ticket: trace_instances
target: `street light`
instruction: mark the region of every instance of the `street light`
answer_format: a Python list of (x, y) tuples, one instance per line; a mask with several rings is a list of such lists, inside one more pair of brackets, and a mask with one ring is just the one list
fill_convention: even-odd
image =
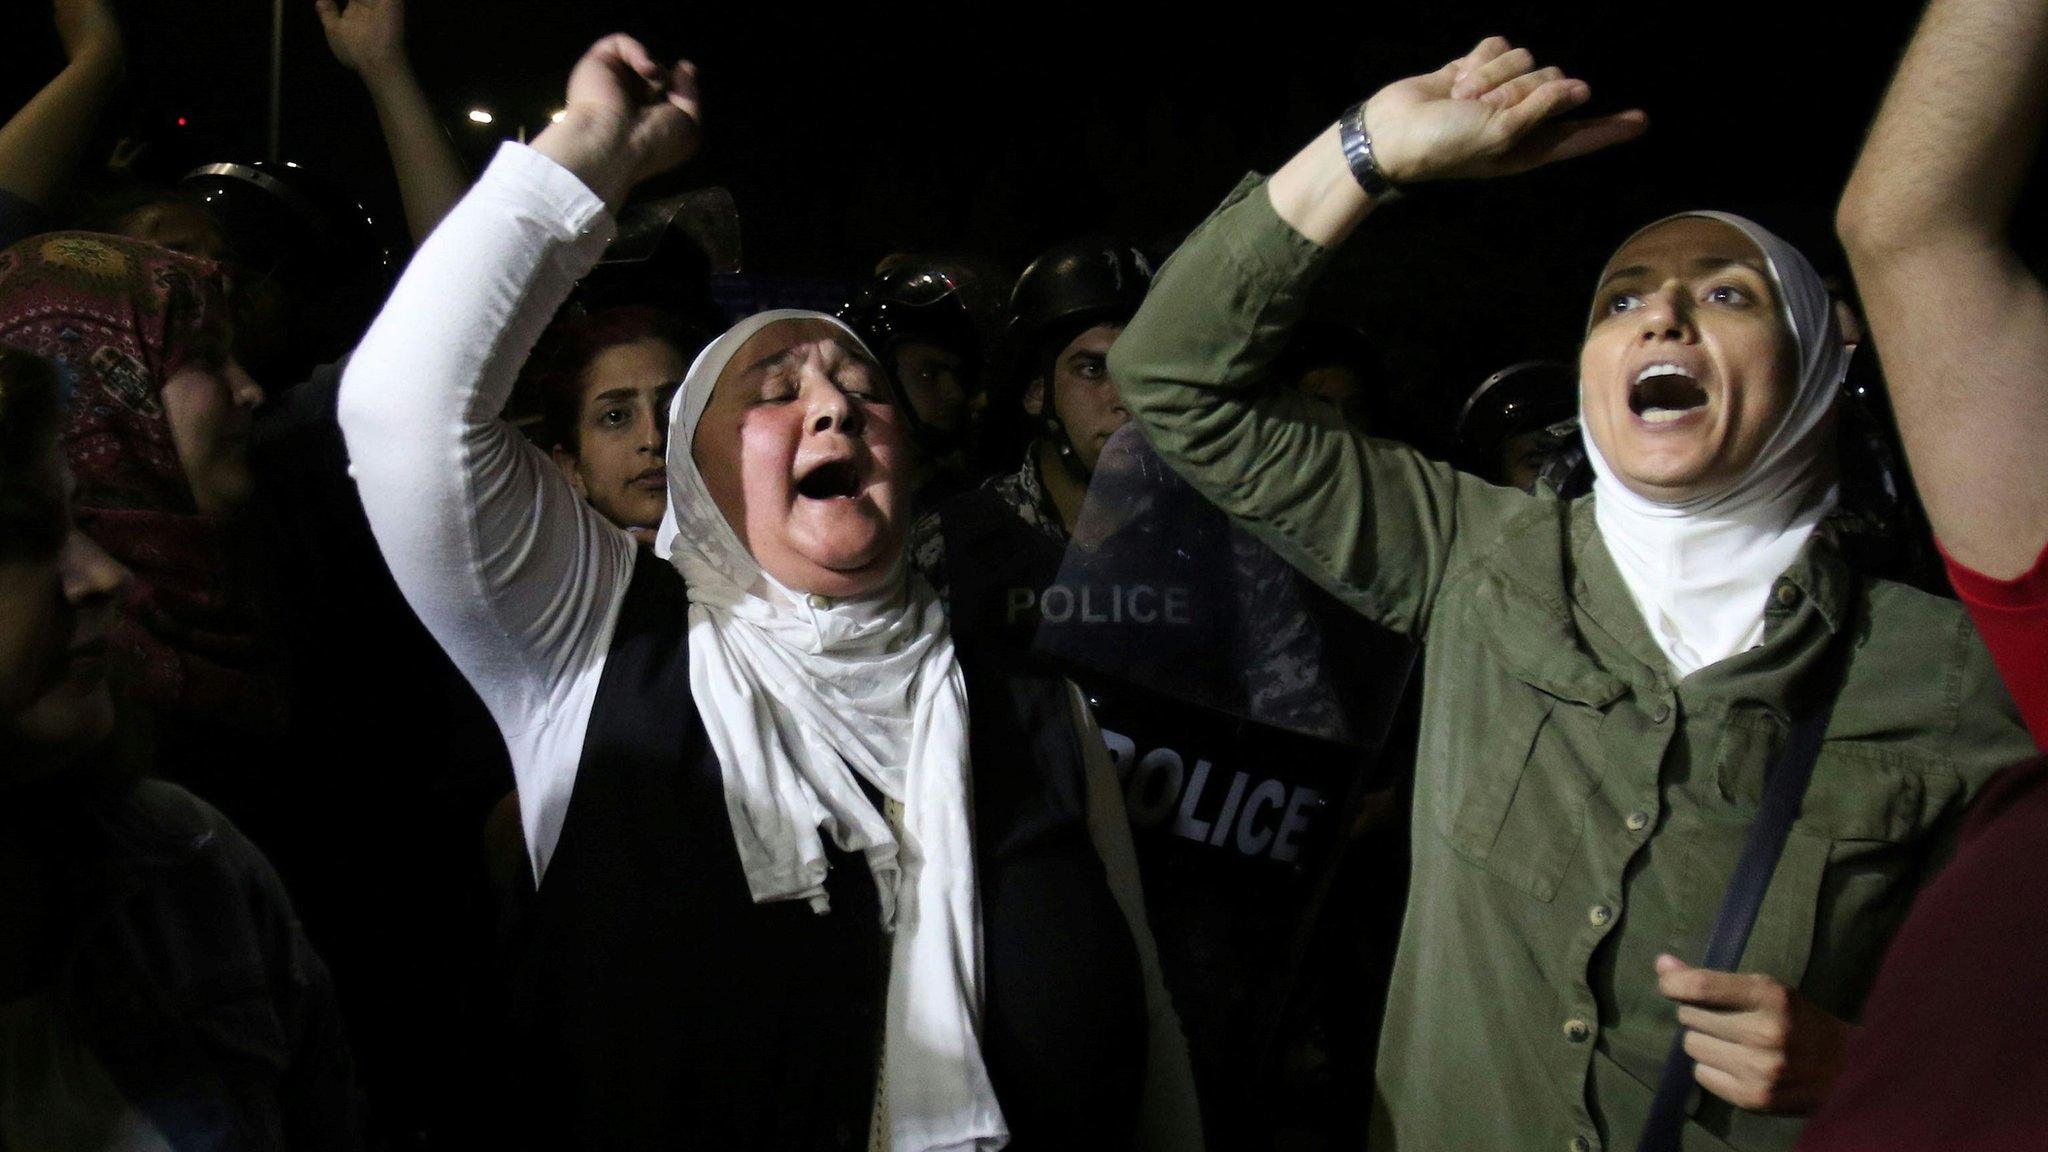
[(482, 109), (471, 109), (467, 114), (469, 121), (481, 125), (487, 125), (492, 123), (494, 118), (489, 111)]

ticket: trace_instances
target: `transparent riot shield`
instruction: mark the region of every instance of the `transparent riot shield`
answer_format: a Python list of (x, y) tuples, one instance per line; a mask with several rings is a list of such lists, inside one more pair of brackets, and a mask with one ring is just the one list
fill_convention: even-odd
[[(1385, 755), (1388, 732), (1407, 695), (1415, 647), (1344, 606), (1210, 504), (1160, 460), (1135, 427), (1125, 427), (1104, 447), (1056, 576), (1037, 593), (1034, 652), (1086, 690), (1118, 767), (1165, 976), (1189, 1039), (1212, 1141), (1248, 1147), (1274, 1132), (1300, 1097), (1280, 1069), (1299, 1062), (1301, 973), (1331, 887), (1370, 802), (1407, 768), (1403, 754)], [(1374, 883), (1398, 909), (1400, 877), (1391, 873)]]
[(1375, 749), (1404, 690), (1412, 657), (1410, 645), (1345, 608), (1200, 495), (1160, 460), (1134, 426), (1126, 426), (1103, 449), (1056, 579), (1038, 595), (1035, 650), (1056, 662), (1246, 722), (1369, 751)]

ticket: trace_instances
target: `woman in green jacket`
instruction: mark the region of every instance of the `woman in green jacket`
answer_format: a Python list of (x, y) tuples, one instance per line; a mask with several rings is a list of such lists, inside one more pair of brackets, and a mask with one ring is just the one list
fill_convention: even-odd
[[(1603, 275), (1581, 356), (1581, 406), (1598, 482), (1580, 501), (1493, 487), (1392, 443), (1363, 438), (1286, 390), (1261, 388), (1327, 255), (1395, 185), (1520, 171), (1632, 138), (1642, 114), (1562, 121), (1588, 88), (1494, 38), (1440, 70), (1390, 85), (1317, 138), (1269, 180), (1243, 183), (1170, 261), (1109, 359), (1128, 406), (1159, 452), (1203, 492), (1360, 613), (1427, 642), (1410, 899), (1380, 1044), (1373, 1122), (1374, 1149), (1633, 1149), (1676, 1029), (1703, 1088), (1682, 1131), (1685, 1149), (1788, 1149), (1823, 1090), (1891, 932), (1944, 853), (1962, 810), (1986, 777), (2032, 747), (1971, 628), (1956, 605), (1850, 570), (1824, 524), (1835, 501), (1833, 413), (1844, 356), (1824, 288), (1798, 252), (1747, 220), (1697, 212), (1658, 222), (1624, 243)], [(1789, 724), (1832, 698), (1832, 715), (1802, 804), (1735, 973), (1696, 968)]]

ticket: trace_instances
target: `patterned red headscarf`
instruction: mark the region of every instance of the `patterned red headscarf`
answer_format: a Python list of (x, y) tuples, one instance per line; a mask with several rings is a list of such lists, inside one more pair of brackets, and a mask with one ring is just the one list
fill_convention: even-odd
[(76, 483), (73, 510), (82, 529), (133, 572), (123, 639), (139, 670), (138, 693), (160, 709), (195, 710), (224, 717), (246, 707), (264, 715), (274, 711), (268, 678), (256, 670), (262, 663), (245, 581), (229, 560), (225, 525), (197, 511), (160, 397), (166, 382), (184, 366), (221, 364), (227, 359), (229, 310), (219, 266), (127, 237), (73, 232), (33, 236), (0, 253), (0, 343), (54, 360), (72, 379), (71, 396), (61, 436)]

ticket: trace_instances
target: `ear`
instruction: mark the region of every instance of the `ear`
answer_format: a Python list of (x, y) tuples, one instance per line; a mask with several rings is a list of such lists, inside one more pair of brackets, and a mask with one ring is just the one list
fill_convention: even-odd
[(1032, 379), (1022, 395), (1021, 405), (1027, 414), (1035, 417), (1043, 415), (1045, 388), (1045, 380), (1043, 375)]
[(580, 470), (580, 463), (578, 457), (557, 443), (551, 450), (550, 454), (554, 462), (563, 472), (572, 488), (580, 498), (588, 500), (588, 492)]

